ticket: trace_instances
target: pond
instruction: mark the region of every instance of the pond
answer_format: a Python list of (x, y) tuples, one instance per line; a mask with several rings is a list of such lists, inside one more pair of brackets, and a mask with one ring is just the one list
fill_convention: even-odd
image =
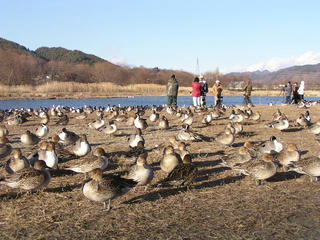
[[(0, 109), (21, 108), (31, 108), (46, 107), (50, 107), (59, 105), (64, 106), (72, 106), (76, 108), (82, 107), (85, 105), (97, 106), (118, 105), (122, 106), (139, 105), (162, 105), (167, 103), (167, 96), (151, 96), (143, 97), (139, 96), (139, 97), (108, 98), (93, 98), (71, 99), (42, 99), (20, 100), (4, 100), (0, 101)], [(279, 104), (285, 101), (284, 97), (270, 96), (252, 96), (251, 99), (254, 105), (267, 104), (271, 102), (274, 104)], [(227, 105), (239, 105), (243, 103), (243, 96), (224, 96), (223, 103)], [(183, 106), (192, 104), (192, 96), (179, 96), (178, 99), (178, 105)], [(213, 96), (207, 96), (207, 105), (213, 105)], [(316, 101), (320, 100), (320, 97), (306, 97), (305, 99), (310, 101), (314, 100)]]

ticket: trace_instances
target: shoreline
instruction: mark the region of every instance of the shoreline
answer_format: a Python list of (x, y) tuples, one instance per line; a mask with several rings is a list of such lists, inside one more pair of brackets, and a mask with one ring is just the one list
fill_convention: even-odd
[[(71, 93), (69, 92), (61, 93), (63, 92), (55, 93), (56, 92), (48, 93), (37, 93), (35, 94), (33, 93), (26, 92), (22, 94), (14, 93), (10, 93), (7, 95), (0, 94), (0, 101), (9, 100), (37, 100), (60, 99), (79, 99), (102, 98), (123, 98), (144, 97), (142, 96), (148, 97), (167, 96), (164, 94), (154, 94), (147, 93), (145, 94), (129, 92), (122, 92), (117, 95), (105, 94), (101, 94), (101, 92), (96, 93), (90, 92), (74, 92), (70, 97)], [(270, 90), (256, 90), (252, 92), (252, 97), (256, 96), (284, 97), (282, 93), (278, 91)], [(304, 97), (320, 97), (320, 90), (306, 90)], [(223, 96), (243, 96), (242, 91), (236, 91), (224, 90)], [(189, 92), (185, 89), (182, 89), (182, 91), (179, 91), (178, 97), (181, 96), (190, 96)], [(212, 97), (213, 95), (209, 93), (206, 97)]]

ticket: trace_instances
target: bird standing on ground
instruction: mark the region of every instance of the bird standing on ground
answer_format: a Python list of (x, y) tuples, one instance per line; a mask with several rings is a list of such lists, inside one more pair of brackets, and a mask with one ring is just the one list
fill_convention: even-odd
[[(111, 176), (102, 176), (102, 169), (95, 169), (89, 172), (89, 176), (90, 178), (84, 181), (82, 189), (84, 196), (93, 201), (103, 202), (104, 206), (103, 210), (108, 212), (111, 208), (111, 200), (126, 193), (138, 183), (130, 179), (125, 179), (115, 175)], [(108, 200), (108, 206), (105, 205)]]

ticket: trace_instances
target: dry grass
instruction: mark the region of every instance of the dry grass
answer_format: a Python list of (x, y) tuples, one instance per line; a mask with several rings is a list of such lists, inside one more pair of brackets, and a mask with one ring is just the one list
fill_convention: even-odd
[[(138, 96), (162, 96), (166, 95), (166, 85), (148, 84), (139, 84), (123, 86), (120, 86), (113, 83), (91, 83), (59, 82), (51, 82), (49, 83), (33, 87), (29, 85), (10, 86), (4, 85), (0, 85), (0, 99), (15, 99), (46, 98), (79, 98), (102, 97), (115, 97)], [(272, 90), (256, 90), (252, 92), (252, 96), (278, 96), (281, 94), (279, 90), (276, 91)], [(238, 96), (243, 95), (243, 91), (236, 91), (224, 90), (223, 95), (228, 96)], [(191, 87), (179, 87), (179, 95), (186, 96), (190, 95)], [(320, 90), (307, 90), (305, 94), (307, 96), (320, 96)], [(210, 88), (209, 90), (209, 95), (211, 95)]]
[[(199, 175), (190, 192), (183, 188), (149, 188), (145, 193), (144, 188), (139, 188), (113, 201), (113, 208), (109, 213), (101, 212), (102, 204), (89, 201), (82, 194), (80, 189), (83, 175), (52, 171), (52, 181), (45, 190), (30, 194), (0, 186), (0, 239), (176, 239), (320, 239), (320, 233), (320, 191), (318, 185), (310, 183), (309, 179), (299, 174), (280, 172), (262, 187), (256, 187), (253, 180), (248, 177), (238, 176), (232, 171), (218, 165), (222, 148), (210, 139), (223, 129), (227, 121), (226, 119), (217, 120), (210, 126), (200, 125), (201, 116), (195, 114), (195, 123), (191, 126), (194, 131), (207, 137), (207, 141), (190, 143), (188, 148), (193, 155), (193, 161), (199, 170)], [(258, 142), (263, 141), (274, 135), (285, 143), (294, 142), (303, 153), (303, 158), (315, 155), (319, 152), (319, 147), (312, 136), (305, 130), (292, 127), (290, 132), (282, 132), (264, 127), (265, 123), (270, 121), (272, 112), (277, 108), (266, 106), (258, 106), (253, 109), (262, 113), (262, 121), (257, 123), (249, 122), (244, 127), (245, 135), (236, 138), (234, 147), (225, 150), (225, 154), (235, 151), (247, 140)], [(96, 147), (101, 145), (110, 155), (110, 168), (105, 174), (121, 173), (127, 167), (117, 164), (125, 160), (121, 152), (129, 150), (126, 143), (127, 135), (134, 132), (134, 128), (119, 123), (120, 132), (110, 138), (99, 132), (87, 129), (86, 124), (97, 117), (94, 113), (86, 120), (77, 123), (72, 114), (67, 128), (80, 134), (87, 133), (89, 142)], [(167, 131), (161, 131), (152, 123), (144, 132), (147, 149), (166, 141), (168, 137), (178, 132), (178, 121), (172, 116), (167, 116), (170, 121), (171, 129)], [(38, 124), (38, 120), (33, 119), (19, 127), (9, 127), (9, 137), (14, 147), (23, 147), (23, 153), (30, 151), (19, 143), (19, 135), (27, 129), (34, 131)], [(156, 172), (152, 184), (157, 182), (165, 176), (160, 170), (158, 162), (161, 158), (154, 152), (149, 152), (148, 161)], [(278, 106), (292, 121), (304, 110), (298, 109), (294, 106)], [(313, 122), (320, 118), (320, 107), (316, 106), (310, 109)], [(62, 129), (54, 124), (55, 119), (51, 119), (49, 126), (51, 135)], [(149, 117), (149, 110), (145, 117)]]

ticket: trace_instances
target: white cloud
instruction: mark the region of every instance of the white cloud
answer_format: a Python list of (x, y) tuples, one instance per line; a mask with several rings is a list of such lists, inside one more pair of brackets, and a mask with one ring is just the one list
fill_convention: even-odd
[(276, 71), (280, 69), (288, 67), (295, 66), (320, 63), (320, 53), (315, 53), (311, 51), (308, 51), (299, 56), (294, 56), (286, 58), (282, 58), (276, 57), (270, 59), (266, 61), (259, 62), (255, 64), (250, 65), (246, 67), (238, 65), (233, 67), (229, 69), (223, 69), (222, 72), (238, 72), (251, 71), (249, 72), (260, 70), (260, 71), (267, 70), (272, 71)]
[(107, 57), (106, 60), (111, 62), (112, 63), (116, 64), (117, 65), (126, 65), (127, 63), (125, 58), (123, 57), (113, 56), (111, 57)]

